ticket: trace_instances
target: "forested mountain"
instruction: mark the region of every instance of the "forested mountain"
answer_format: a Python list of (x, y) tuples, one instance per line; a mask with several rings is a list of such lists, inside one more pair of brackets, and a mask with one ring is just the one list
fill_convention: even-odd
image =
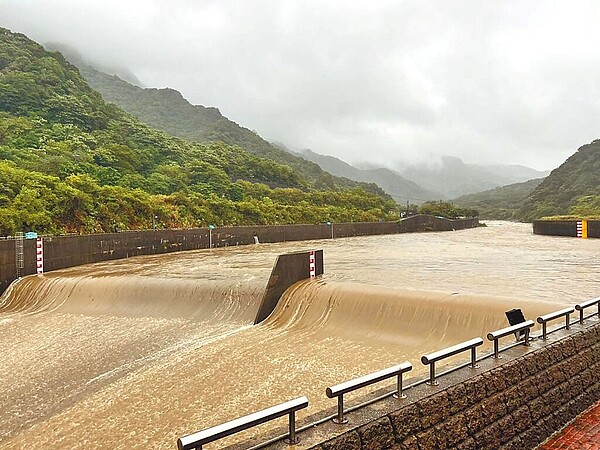
[(11, 234), (17, 231), (58, 232), (93, 232), (120, 229), (149, 228), (154, 221), (162, 227), (190, 227), (210, 224), (305, 223), (325, 221), (374, 220), (396, 218), (395, 204), (391, 201), (358, 188), (344, 191), (317, 191), (307, 189), (312, 184), (288, 166), (248, 153), (240, 147), (217, 143), (191, 143), (150, 128), (116, 106), (107, 102), (87, 84), (76, 68), (66, 61), (60, 53), (48, 51), (25, 36), (0, 28), (0, 191), (0, 234)]
[(543, 178), (539, 178), (520, 183), (512, 184), (477, 193), (465, 195), (454, 199), (454, 202), (462, 207), (473, 208), (479, 210), (479, 217), (483, 219), (487, 219), (510, 220), (515, 218), (515, 214), (521, 207), (525, 199), (543, 180)]
[(65, 53), (66, 58), (79, 68), (80, 72), (92, 88), (98, 91), (106, 101), (113, 103), (153, 128), (165, 131), (171, 135), (199, 142), (220, 141), (233, 145), (239, 145), (252, 154), (284, 164), (292, 168), (313, 187), (320, 189), (343, 189), (359, 187), (380, 195), (385, 195), (384, 191), (373, 183), (362, 183), (345, 178), (332, 176), (316, 164), (296, 155), (286, 152), (266, 141), (255, 132), (243, 127), (223, 116), (217, 108), (190, 104), (179, 91), (172, 89), (141, 88), (122, 79), (115, 75), (110, 75), (99, 70), (90, 65), (79, 55), (69, 49), (64, 49), (55, 44), (50, 44)]
[(459, 157), (443, 156), (434, 164), (418, 164), (398, 167), (398, 171), (403, 177), (413, 181), (426, 189), (436, 192), (440, 192), (445, 199), (454, 198), (464, 195), (488, 190), (503, 186), (546, 176), (547, 172), (539, 171), (527, 167), (515, 165), (481, 165), (464, 163)]
[(551, 172), (549, 176), (526, 198), (516, 216), (519, 220), (534, 220), (545, 216), (564, 215), (570, 214), (584, 217), (600, 215), (600, 138), (590, 143), (581, 147), (559, 167)]
[(442, 198), (441, 194), (424, 189), (416, 183), (403, 177), (395, 171), (385, 168), (377, 168), (361, 169), (353, 166), (337, 158), (330, 156), (318, 154), (310, 150), (304, 150), (301, 154), (307, 159), (318, 164), (323, 169), (332, 174), (358, 181), (375, 183), (389, 193), (397, 203), (404, 204), (408, 201), (414, 204), (419, 204), (423, 202)]

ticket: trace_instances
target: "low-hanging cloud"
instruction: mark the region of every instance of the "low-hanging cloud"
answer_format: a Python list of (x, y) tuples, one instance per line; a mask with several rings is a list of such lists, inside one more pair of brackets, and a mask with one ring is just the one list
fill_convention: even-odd
[(3, 0), (0, 4), (0, 25), (26, 34), (41, 42), (60, 42), (77, 49), (86, 58), (108, 66), (122, 65), (133, 71), (146, 86), (178, 88), (191, 103), (219, 107), (226, 116), (272, 140), (297, 149), (308, 148), (353, 162), (365, 161), (393, 166), (405, 161), (425, 161), (440, 155), (456, 155), (468, 162), (522, 164), (542, 169), (555, 168), (581, 145), (599, 137), (600, 95), (600, 7), (595, 1), (521, 1), (480, 2), (476, 0), (438, 1), (375, 1), (371, 2), (266, 0), (258, 2), (243, 0), (177, 0), (81, 1)]

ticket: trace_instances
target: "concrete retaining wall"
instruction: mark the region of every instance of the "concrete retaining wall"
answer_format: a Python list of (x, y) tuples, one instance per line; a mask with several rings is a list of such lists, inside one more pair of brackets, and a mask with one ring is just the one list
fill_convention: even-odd
[[(493, 360), (486, 360), (489, 369), (445, 388), (440, 388), (432, 395), (423, 394), (435, 388), (422, 385), (410, 390), (409, 397), (417, 400), (403, 402), (405, 406), (347, 431), (334, 438), (310, 447), (316, 450), (401, 450), (457, 449), (462, 450), (533, 449), (600, 398), (600, 325), (596, 319), (594, 325), (573, 333), (564, 331), (565, 337), (550, 343), (541, 343), (539, 348), (529, 351), (522, 345), (508, 351), (521, 355), (501, 364)], [(445, 384), (442, 377), (439, 384)]]
[[(209, 232), (208, 228), (187, 230), (159, 230), (137, 231), (79, 236), (44, 236), (44, 267), (46, 272), (79, 265), (140, 255), (156, 254), (187, 250), (207, 249), (212, 236), (212, 247), (218, 247), (253, 244), (255, 232), (261, 243), (322, 239), (332, 238), (332, 227), (325, 224), (309, 225), (254, 226), (217, 228)], [(396, 222), (356, 223), (333, 224), (333, 237), (343, 237), (388, 234), (422, 231), (441, 231), (474, 227), (478, 226), (478, 219), (463, 219), (454, 221), (419, 215)], [(17, 276), (15, 260), (15, 241), (11, 239), (0, 240), (0, 293), (4, 291)], [(25, 265), (22, 275), (35, 273), (36, 250), (34, 240), (25, 240), (24, 257)]]
[[(573, 220), (558, 221), (550, 220), (539, 220), (533, 222), (533, 233), (541, 235), (565, 236), (576, 237), (577, 235), (577, 221)], [(587, 223), (587, 236), (590, 238), (600, 238), (600, 221), (596, 220), (589, 220)]]

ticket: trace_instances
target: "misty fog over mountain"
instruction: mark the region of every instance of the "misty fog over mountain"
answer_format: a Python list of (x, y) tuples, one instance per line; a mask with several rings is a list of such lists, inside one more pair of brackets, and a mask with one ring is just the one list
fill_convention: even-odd
[(74, 48), (101, 70), (111, 69), (136, 85), (177, 88), (192, 104), (218, 107), (223, 114), (271, 141), (283, 142), (291, 148), (310, 148), (353, 164), (364, 162), (395, 169), (406, 164), (417, 165), (448, 154), (471, 164), (517, 164), (547, 171), (558, 166), (580, 145), (596, 138), (595, 126), (600, 115), (596, 70), (600, 65), (600, 30), (596, 25), (600, 6), (593, 1), (555, 2), (400, 1), (350, 4), (346, 2), (230, 1), (182, 1), (175, 4), (158, 0), (85, 2), (58, 0), (54, 2), (5, 0), (0, 5), (2, 25), (45, 43), (57, 42)]

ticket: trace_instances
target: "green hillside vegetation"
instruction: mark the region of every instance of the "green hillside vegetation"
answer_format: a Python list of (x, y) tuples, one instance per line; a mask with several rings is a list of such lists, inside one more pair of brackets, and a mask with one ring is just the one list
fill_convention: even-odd
[(464, 208), (456, 205), (451, 202), (441, 201), (429, 201), (420, 205), (417, 212), (420, 214), (425, 214), (452, 219), (456, 219), (462, 217), (478, 217), (479, 213), (476, 209), (468, 208)]
[(600, 196), (596, 195), (585, 196), (579, 197), (575, 203), (570, 209), (568, 214), (555, 216), (545, 216), (541, 218), (544, 220), (579, 220), (583, 219), (594, 220), (600, 220)]
[(289, 166), (313, 187), (319, 189), (349, 189), (360, 187), (365, 190), (380, 195), (386, 195), (382, 189), (372, 182), (357, 182), (344, 177), (333, 176), (318, 165), (299, 156), (289, 153), (266, 141), (255, 132), (243, 127), (223, 116), (217, 108), (190, 104), (179, 91), (172, 89), (141, 88), (125, 81), (117, 76), (107, 74), (87, 64), (79, 55), (67, 50), (67, 58), (76, 65), (91, 87), (99, 92), (106, 101), (113, 103), (151, 127), (181, 138), (198, 142), (221, 141), (231, 145), (240, 146), (252, 154)]
[(82, 233), (144, 228), (150, 228), (154, 222), (163, 227), (185, 227), (202, 226), (212, 223), (220, 225), (277, 223), (310, 223), (326, 221), (368, 221), (396, 219), (396, 205), (390, 200), (356, 187), (346, 191), (318, 191), (309, 189), (311, 183), (287, 166), (249, 153), (240, 147), (218, 142), (201, 144), (191, 143), (150, 128), (116, 106), (104, 101), (99, 93), (91, 89), (76, 69), (57, 52), (49, 52), (25, 36), (0, 28), (0, 223), (0, 235), (31, 230), (41, 233), (77, 232)]
[(516, 214), (516, 218), (526, 221), (537, 219), (547, 216), (554, 216), (570, 214), (576, 215), (582, 213), (593, 215), (600, 214), (597, 197), (600, 196), (600, 140), (596, 140), (581, 147), (560, 166), (556, 169), (524, 200), (523, 204)]
[(468, 208), (473, 208), (478, 210), (482, 219), (511, 220), (515, 218), (515, 214), (522, 205), (525, 198), (544, 180), (541, 178), (531, 180), (521, 183), (517, 183), (477, 193), (465, 195), (454, 199), (454, 202), (460, 206)]

